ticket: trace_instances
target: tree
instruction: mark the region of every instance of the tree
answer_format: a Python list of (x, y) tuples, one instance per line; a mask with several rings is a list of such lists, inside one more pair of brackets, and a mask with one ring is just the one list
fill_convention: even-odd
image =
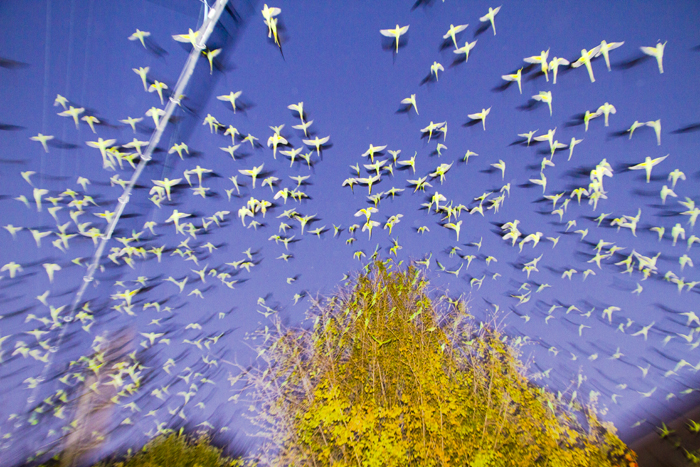
[(250, 407), (265, 442), (257, 459), (263, 465), (424, 465), (512, 466), (517, 465), (586, 466), (636, 465), (635, 456), (616, 436), (614, 427), (597, 419), (594, 407), (580, 406), (572, 394), (568, 404), (526, 379), (526, 368), (519, 359), (521, 343), (511, 343), (497, 328), (476, 325), (463, 300), (433, 301), (428, 294), (429, 283), (416, 267), (403, 268), (389, 260), (370, 264), (365, 271), (324, 303), (316, 302), (309, 314), (311, 329), (286, 329), (276, 320), (273, 332), (266, 326), (258, 353), (267, 365), (245, 373), (256, 404)]

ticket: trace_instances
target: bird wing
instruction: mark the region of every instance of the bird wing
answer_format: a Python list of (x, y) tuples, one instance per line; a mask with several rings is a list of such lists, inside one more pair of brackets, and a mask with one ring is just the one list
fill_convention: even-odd
[(574, 62), (570, 64), (572, 68), (577, 68), (581, 66), (585, 63), (585, 59), (583, 56)]
[(534, 63), (532, 64), (542, 63), (542, 61), (543, 61), (541, 56), (533, 56), (525, 58), (524, 57), (524, 61), (528, 63)]
[(600, 55), (601, 55), (601, 45), (599, 45), (594, 48), (588, 51), (587, 56), (590, 58), (596, 57)]

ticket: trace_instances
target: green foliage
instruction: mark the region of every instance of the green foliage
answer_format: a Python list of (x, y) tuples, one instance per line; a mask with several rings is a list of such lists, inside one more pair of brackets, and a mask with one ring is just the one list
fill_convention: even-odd
[(143, 450), (125, 460), (99, 464), (98, 467), (226, 467), (240, 465), (238, 461), (222, 456), (221, 449), (211, 445), (208, 438), (203, 437), (190, 441), (184, 436), (172, 434), (170, 435), (157, 437), (144, 447)]
[(378, 466), (409, 465), (530, 466), (595, 466), (634, 465), (635, 455), (615, 436), (613, 427), (598, 420), (593, 408), (579, 407), (578, 417), (553, 395), (527, 380), (518, 347), (513, 345), (499, 331), (485, 326), (478, 330), (463, 301), (450, 301), (450, 306), (429, 299), (428, 283), (416, 268), (400, 269), (390, 261), (371, 264), (367, 274), (357, 277), (352, 285), (323, 303), (316, 303), (309, 316), (313, 323), (311, 329), (287, 330), (276, 321), (276, 334), (265, 328), (265, 341), (258, 351), (268, 366), (247, 372), (247, 381), (253, 388), (255, 404), (249, 407), (266, 443), (257, 459), (264, 465), (355, 465)]

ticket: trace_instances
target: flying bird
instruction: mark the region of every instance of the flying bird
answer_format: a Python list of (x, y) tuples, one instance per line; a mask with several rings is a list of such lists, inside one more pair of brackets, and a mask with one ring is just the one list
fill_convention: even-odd
[(667, 180), (672, 181), (672, 185), (671, 189), (675, 189), (676, 184), (679, 178), (680, 179), (684, 181), (686, 181), (686, 177), (684, 173), (678, 169), (674, 169), (671, 173), (670, 172)]
[(63, 96), (59, 94), (57, 94), (57, 95), (54, 102), (54, 106), (55, 106), (61, 105), (65, 111), (66, 110), (67, 110), (66, 104), (68, 104), (68, 99)]
[(635, 121), (631, 126), (630, 128), (625, 131), (630, 133), (628, 140), (629, 139), (631, 139), (634, 132), (637, 128), (648, 125), (645, 123), (640, 123), (639, 121)]
[(522, 76), (522, 68), (519, 68), (515, 74), (502, 75), (502, 79), (506, 80), (507, 81), (512, 82), (514, 81), (518, 83), (520, 94), (522, 94), (522, 88), (521, 84)]
[(318, 156), (320, 157), (320, 150), (321, 146), (325, 144), (329, 141), (330, 137), (331, 136), (327, 136), (323, 138), (319, 138), (318, 136), (315, 136), (315, 138), (311, 140), (312, 139), (304, 139), (302, 140), (305, 145), (309, 146), (313, 146), (316, 148)]
[(411, 94), (411, 96), (407, 98), (405, 98), (401, 100), (401, 104), (405, 104), (413, 107), (416, 112), (417, 116), (419, 114), (417, 108), (416, 99), (415, 94)]
[(303, 102), (300, 102), (296, 104), (291, 104), (286, 107), (289, 109), (298, 112), (299, 117), (303, 124), (304, 120), (304, 117)]
[(654, 130), (656, 135), (657, 141), (657, 145), (661, 145), (661, 125), (660, 118), (659, 120), (646, 122), (646, 126), (652, 127)]
[(493, 167), (501, 171), (502, 173), (502, 179), (504, 179), (506, 164), (503, 160), (499, 160), (499, 163), (489, 164)]
[(540, 55), (528, 57), (523, 60), (528, 63), (539, 64), (541, 65), (541, 70), (545, 75), (547, 82), (548, 80), (548, 63), (547, 58), (548, 60), (549, 49), (546, 51), (541, 51)]
[(584, 120), (585, 129), (586, 133), (588, 131), (589, 123), (592, 119), (600, 116), (601, 114), (597, 112), (591, 112), (588, 110), (584, 113), (583, 122)]
[(196, 47), (196, 42), (199, 35), (199, 31), (194, 31), (189, 28), (188, 33), (184, 34), (172, 35), (172, 37), (175, 41), (183, 43), (191, 43), (193, 47)]
[(90, 115), (86, 115), (86, 116), (81, 117), (81, 120), (86, 122), (90, 127), (92, 132), (96, 133), (94, 126), (94, 124), (97, 124), (102, 123), (95, 117)]
[(443, 39), (446, 39), (451, 38), (453, 41), (456, 50), (458, 46), (456, 38), (456, 34), (457, 34), (465, 30), (468, 26), (468, 24), (461, 25), (455, 26), (451, 24), (449, 29), (445, 35), (443, 35)]
[(463, 221), (461, 220), (456, 223), (447, 223), (443, 225), (446, 228), (454, 230), (456, 232), (457, 240), (458, 242), (459, 240), (460, 232), (462, 223)]
[(210, 65), (210, 75), (213, 74), (213, 61), (215, 57), (219, 55), (222, 51), (222, 49), (216, 49), (212, 50), (206, 49), (202, 51), (202, 54), (206, 56), (208, 61)]
[(599, 45), (589, 51), (585, 49), (585, 48), (581, 50), (581, 57), (570, 65), (573, 68), (577, 68), (583, 65), (585, 65), (588, 71), (589, 77), (591, 82), (595, 82), (595, 80), (591, 64), (591, 60), (599, 54), (601, 45)]
[(83, 113), (86, 110), (83, 108), (77, 108), (71, 105), (68, 110), (63, 111), (57, 114), (60, 116), (68, 117), (72, 117), (74, 120), (76, 128), (77, 130), (79, 127), (79, 118), (78, 120), (79, 115)]
[(495, 20), (495, 16), (500, 10), (501, 6), (500, 6), (496, 8), (489, 7), (489, 10), (487, 14), (481, 17), (480, 16), (480, 21), (483, 22), (490, 21), (492, 28), (493, 28), (494, 36), (496, 35)]
[(308, 138), (308, 129), (313, 122), (313, 120), (309, 120), (309, 121), (301, 123), (301, 124), (292, 126), (293, 129), (303, 130), (304, 131), (304, 135)]
[(639, 48), (644, 54), (649, 55), (656, 58), (659, 70), (662, 75), (664, 71), (663, 68), (663, 57), (665, 46), (667, 41), (663, 43), (659, 42), (655, 47), (650, 47), (644, 46)]
[(136, 132), (135, 125), (135, 124), (140, 122), (144, 119), (142, 118), (138, 118), (126, 117), (128, 118), (119, 120), (119, 122), (130, 125), (131, 126), (134, 133)]
[(170, 200), (171, 190), (172, 187), (177, 185), (182, 179), (178, 178), (179, 179), (170, 179), (166, 177), (162, 180), (152, 180), (152, 182), (156, 187), (160, 187), (164, 189), (167, 195), (168, 200)]
[(182, 142), (178, 144), (175, 144), (169, 149), (168, 154), (171, 154), (177, 152), (178, 156), (183, 160), (185, 160), (183, 158), (182, 151), (185, 151), (189, 156), (189, 152), (188, 147), (184, 142)]
[(236, 108), (236, 99), (242, 94), (242, 90), (237, 92), (230, 92), (230, 94), (226, 95), (217, 96), (217, 99), (223, 101), (227, 101), (231, 103), (234, 113), (235, 114), (237, 109)]
[(271, 8), (266, 5), (268, 4), (264, 4), (264, 7), (261, 11), (265, 21), (268, 21), (275, 16), (279, 15), (281, 13), (281, 9), (279, 8), (273, 7)]
[(256, 182), (257, 176), (261, 173), (264, 166), (264, 163), (259, 166), (255, 167), (255, 166), (251, 169), (239, 170), (239, 173), (246, 175), (253, 177), (252, 178), (253, 183), (252, 184), (253, 188), (255, 188), (255, 184)]
[(387, 37), (391, 37), (395, 38), (396, 48), (395, 52), (398, 53), (399, 43), (400, 37), (408, 31), (409, 25), (404, 26), (402, 27), (397, 24), (395, 29), (381, 29), (380, 32), (383, 36)]
[(537, 95), (531, 96), (534, 100), (543, 102), (547, 103), (550, 112), (550, 116), (552, 116), (552, 95), (551, 91), (540, 91)]
[(438, 70), (444, 72), (444, 68), (441, 64), (436, 61), (434, 61), (434, 62), (431, 66), (431, 73), (434, 73), (436, 78), (436, 82), (438, 79)]
[(144, 48), (146, 48), (144, 40), (146, 36), (147, 37), (151, 35), (150, 32), (144, 31), (137, 29), (136, 28), (136, 32), (129, 36), (128, 39), (131, 41), (139, 40), (142, 44)]
[(519, 136), (527, 139), (527, 146), (529, 146), (534, 135), (538, 130), (534, 130), (526, 133), (520, 134), (517, 135)]
[(37, 141), (41, 143), (46, 153), (48, 153), (48, 150), (47, 141), (54, 139), (54, 136), (50, 135), (44, 135), (41, 133), (39, 133), (35, 136), (33, 136), (29, 138), (33, 141)]
[(475, 47), (475, 46), (477, 42), (476, 40), (472, 42), (465, 41), (465, 45), (459, 48), (457, 48), (452, 52), (456, 54), (464, 53), (465, 55), (465, 62), (468, 62), (469, 55), (471, 50)]
[(608, 103), (609, 102), (605, 102), (604, 104), (599, 107), (596, 113), (600, 115), (601, 114), (603, 114), (605, 118), (605, 127), (609, 127), (608, 122), (610, 113), (611, 114), (616, 114), (616, 109), (613, 105)]
[(609, 51), (613, 50), (622, 46), (625, 42), (616, 42), (608, 43), (604, 40), (600, 43), (599, 55), (603, 55), (608, 71), (611, 71), (611, 68), (609, 58)]
[(283, 137), (281, 135), (278, 131), (276, 131), (272, 136), (268, 138), (267, 145), (268, 147), (273, 146), (273, 156), (276, 160), (276, 151), (279, 144), (286, 145), (288, 144), (288, 141)]
[(52, 283), (54, 279), (54, 276), (55, 272), (59, 271), (62, 269), (60, 265), (52, 263), (43, 263), (42, 266), (44, 267), (49, 279), (50, 283)]
[(565, 65), (566, 66), (570, 65), (569, 61), (563, 58), (558, 57), (554, 57), (549, 63), (548, 67), (553, 73), (553, 83), (556, 84), (557, 80), (557, 75), (559, 66)]
[(147, 75), (150, 69), (149, 67), (141, 67), (137, 68), (133, 68), (132, 70), (138, 75), (139, 75), (142, 81), (144, 87), (144, 91), (148, 92)]
[(485, 130), (485, 122), (486, 116), (490, 113), (491, 107), (487, 108), (489, 109), (482, 109), (482, 111), (477, 113), (469, 114), (468, 117), (473, 120), (480, 120), (482, 121), (484, 132)]
[(91, 141), (86, 141), (86, 144), (90, 147), (99, 149), (103, 159), (103, 168), (107, 168), (112, 166), (112, 160), (111, 153), (109, 156), (107, 153), (108, 149), (116, 143), (116, 139), (111, 139), (105, 140), (99, 137), (97, 142)]
[(629, 166), (628, 169), (633, 170), (640, 170), (644, 169), (646, 172), (646, 179), (648, 184), (650, 181), (651, 171), (653, 167), (657, 165), (668, 157), (668, 153), (666, 156), (656, 158), (652, 159), (653, 158), (647, 156), (644, 162), (633, 166)]
[(445, 126), (446, 122), (438, 123), (434, 123), (432, 120), (429, 125), (426, 127), (420, 130), (423, 133), (428, 132), (429, 134), (429, 142), (432, 137), (432, 132), (441, 128), (444, 124)]
[(574, 147), (578, 144), (584, 140), (582, 139), (577, 139), (574, 137), (572, 137), (569, 147), (570, 151), (568, 160), (571, 160), (573, 153)]

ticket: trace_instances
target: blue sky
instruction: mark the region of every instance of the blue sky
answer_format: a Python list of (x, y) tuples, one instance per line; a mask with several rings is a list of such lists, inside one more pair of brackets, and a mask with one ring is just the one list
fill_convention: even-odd
[[(344, 276), (362, 269), (355, 252), (370, 255), (378, 246), (386, 259), (394, 238), (401, 244), (398, 260), (420, 260), (433, 254), (426, 273), (439, 292), (467, 299), (477, 320), (497, 320), (511, 336), (528, 336), (533, 343), (523, 349), (533, 374), (551, 369), (539, 383), (587, 401), (594, 390), (604, 419), (615, 422), (624, 440), (633, 440), (696, 403), (696, 371), (678, 362), (698, 363), (697, 339), (696, 326), (680, 313), (698, 312), (698, 290), (663, 278), (669, 271), (686, 282), (698, 280), (700, 244), (687, 248), (687, 239), (696, 234), (679, 200), (699, 202), (698, 123), (700, 48), (697, 2), (505, 2), (495, 19), (497, 35), (478, 20), (495, 4), (446, 0), (415, 6), (410, 2), (278, 2), (281, 48), (268, 38), (259, 3), (233, 3), (237, 19), (225, 11), (207, 46), (222, 49), (211, 74), (205, 57), (200, 58), (183, 100), (125, 209), (114, 237), (127, 237), (155, 221), (154, 236), (147, 229), (137, 242), (147, 248), (167, 246), (160, 263), (152, 253), (132, 266), (103, 257), (101, 270), (83, 295), (96, 319), (88, 333), (75, 321), (56, 329), (26, 316), (50, 317), (50, 310), (33, 297), (49, 290), (48, 305), (69, 308), (87, 270), (84, 266), (94, 253), (93, 242), (82, 234), (71, 239), (65, 252), (52, 245), (55, 233), (43, 239), (39, 249), (28, 229), (54, 233), (68, 221), (66, 233), (79, 233), (65, 194), (53, 219), (46, 197), (58, 197), (68, 188), (93, 197), (97, 204), (76, 219), (103, 230), (108, 223), (92, 214), (114, 210), (122, 189), (109, 178), (130, 179), (130, 165), (104, 170), (99, 152), (84, 142), (116, 138), (116, 145), (148, 140), (155, 127), (144, 112), (161, 105), (157, 93), (147, 93), (133, 68), (148, 67), (149, 85), (158, 80), (173, 89), (192, 46), (171, 39), (201, 25), (203, 3), (196, 1), (72, 1), (3, 2), (0, 6), (2, 33), (0, 80), (0, 206), (3, 225), (22, 226), (15, 239), (4, 229), (0, 265), (14, 262), (23, 268), (14, 279), (5, 270), (0, 285), (4, 306), (0, 318), (2, 398), (13, 402), (0, 409), (0, 434), (11, 434), (0, 456), (14, 462), (57, 439), (53, 432), (67, 421), (49, 415), (41, 425), (15, 429), (11, 414), (25, 415), (31, 393), (44, 399), (64, 384), (50, 377), (34, 391), (27, 379), (42, 374), (60, 377), (68, 363), (88, 351), (96, 335), (120, 329), (164, 334), (171, 344), (134, 346), (148, 362), (148, 386), (133, 399), (143, 412), (116, 409), (115, 425), (129, 416), (134, 425), (117, 425), (111, 439), (137, 442), (159, 422), (178, 427), (185, 420), (167, 411), (181, 408), (191, 424), (207, 420), (243, 428), (242, 408), (227, 402), (229, 365), (207, 366), (201, 357), (249, 363), (256, 357), (244, 337), (266, 322), (257, 303), (261, 296), (288, 325), (299, 326), (312, 296), (333, 294)], [(342, 187), (343, 181), (358, 175), (349, 167), (371, 163), (362, 155), (371, 145), (400, 150), (399, 161), (416, 155), (416, 170), (384, 171), (372, 194), (404, 188), (396, 197), (383, 196), (372, 219), (382, 223), (372, 234), (347, 229), (363, 220), (354, 213), (371, 205), (366, 186)], [(593, 60), (594, 84), (584, 68), (560, 67), (556, 85), (522, 59), (545, 52), (572, 61), (604, 41), (625, 43), (610, 53), (611, 72), (601, 56)], [(294, 163), (265, 145), (277, 125), (292, 148), (305, 148), (298, 115), (287, 107), (302, 101), (312, 135), (331, 138), (320, 154)], [(550, 154), (548, 142), (526, 145), (518, 134), (535, 130), (538, 137), (553, 128), (560, 144), (579, 139), (570, 161), (568, 148), (556, 152), (545, 172), (548, 194), (571, 200), (559, 220), (541, 187), (531, 183)], [(488, 192), (483, 215), (462, 210), (459, 242), (440, 215), (421, 208), (437, 191), (455, 206), (478, 207), (477, 197)], [(189, 237), (165, 222), (176, 208), (198, 227), (217, 211), (231, 212), (186, 242), (199, 264), (169, 254)], [(579, 206), (571, 191), (589, 184), (591, 171), (605, 159), (614, 171), (595, 210), (584, 195)], [(172, 385), (176, 392), (188, 390), (180, 377), (198, 371), (217, 384), (203, 386), (185, 407), (180, 396), (161, 401), (149, 395), (152, 388)], [(236, 213), (252, 197), (273, 202), (257, 229), (245, 228)], [(66, 328), (51, 365), (14, 351), (24, 346), (46, 353), (28, 331), (39, 329), (53, 346)], [(57, 93), (100, 120), (93, 133), (86, 123), (58, 116)], [(517, 220), (522, 237), (541, 231), (542, 241), (519, 248), (502, 239), (501, 225)], [(457, 38), (459, 45), (477, 40), (467, 62), (455, 61), (454, 44), (442, 40), (450, 25), (470, 24)], [(221, 130), (212, 135), (203, 119), (209, 114), (238, 130), (236, 160), (220, 149), (233, 143)], [(636, 258), (632, 275), (618, 264), (634, 251), (647, 258), (660, 253), (655, 269), (646, 281)], [(149, 198), (152, 180), (183, 179), (159, 209)], [(272, 200), (278, 190), (297, 186), (290, 176), (307, 176), (303, 202)], [(442, 164), (452, 164), (444, 182), (428, 177), (432, 187), (416, 193), (406, 180), (427, 176)], [(202, 180), (208, 196), (196, 196), (182, 174), (199, 166), (213, 171)], [(592, 120), (586, 132), (580, 116), (608, 102), (616, 107), (606, 128), (603, 115)], [(264, 163), (264, 177), (278, 177), (273, 191), (238, 172)], [(207, 266), (240, 281), (231, 289), (212, 275), (203, 284), (194, 271)], [(148, 278), (134, 298), (133, 317), (111, 295), (139, 288), (138, 277)], [(378, 31), (410, 24), (397, 52)], [(623, 249), (601, 261), (601, 268), (590, 262), (601, 239)], [(663, 205), (660, 192), (674, 168), (686, 174)], [(301, 215), (316, 215), (302, 236), (299, 222), (277, 218), (292, 207)], [(662, 75), (654, 58), (642, 55), (640, 50), (665, 41)], [(271, 240), (283, 220), (291, 226), (289, 250)], [(646, 184), (645, 173), (628, 167), (665, 155)], [(214, 336), (226, 333), (211, 349), (202, 350), (182, 342)], [(500, 77), (523, 68), (522, 95)], [(651, 126), (625, 133), (633, 123), (661, 120), (660, 146)], [(638, 215), (637, 232), (610, 224), (615, 218)], [(447, 134), (421, 135), (430, 122), (447, 122)], [(506, 183), (511, 187), (497, 213), (487, 208)], [(254, 265), (249, 271), (224, 264), (242, 260), (250, 247)], [(217, 96), (242, 91), (236, 112)], [(530, 97), (550, 90), (553, 112)], [(127, 39), (137, 29), (151, 32), (145, 45)], [(190, 148), (182, 160), (167, 150), (182, 141)], [(489, 108), (485, 129), (467, 115)], [(538, 268), (528, 279), (522, 265), (542, 255)], [(40, 213), (34, 202), (33, 187), (47, 190)], [(47, 152), (30, 136), (54, 135)], [(671, 230), (680, 223), (687, 237), (673, 245)], [(400, 101), (415, 93), (418, 111), (403, 108)], [(41, 264), (61, 265), (52, 284)], [(391, 232), (382, 228), (390, 215), (404, 215)], [(435, 61), (445, 67), (436, 80), (426, 80)], [(169, 357), (178, 360), (170, 375), (160, 370)], [(119, 119), (144, 117), (134, 131)], [(166, 278), (189, 279), (182, 293)], [(250, 133), (260, 140), (255, 148), (240, 140)], [(227, 195), (237, 174), (241, 194)], [(685, 254), (698, 265), (681, 267), (678, 259)], [(142, 307), (155, 300), (172, 312)], [(458, 277), (441, 271), (436, 260), (451, 272), (462, 266)], [(394, 158), (386, 151), (378, 157), (390, 166)], [(89, 179), (86, 192), (76, 183), (79, 176)], [(647, 339), (635, 333), (652, 323)], [(326, 226), (320, 238), (307, 231)], [(561, 277), (569, 268), (577, 271), (570, 280)], [(610, 321), (602, 310), (617, 306)], [(661, 241), (651, 227), (665, 227)], [(20, 174), (32, 170), (31, 186)], [(528, 301), (519, 305), (514, 295), (525, 295)], [(218, 248), (210, 253), (202, 246), (209, 242)], [(503, 160), (505, 173), (491, 166)], [(288, 262), (276, 258), (286, 253), (294, 255)], [(30, 206), (13, 198), (26, 195)], [(479, 155), (462, 161), (468, 150)], [(106, 248), (122, 246), (113, 238)], [(484, 277), (481, 288), (470, 283)], [(594, 219), (609, 212), (600, 225)], [(294, 294), (306, 295), (295, 305)], [(335, 238), (333, 224), (343, 229)]]

